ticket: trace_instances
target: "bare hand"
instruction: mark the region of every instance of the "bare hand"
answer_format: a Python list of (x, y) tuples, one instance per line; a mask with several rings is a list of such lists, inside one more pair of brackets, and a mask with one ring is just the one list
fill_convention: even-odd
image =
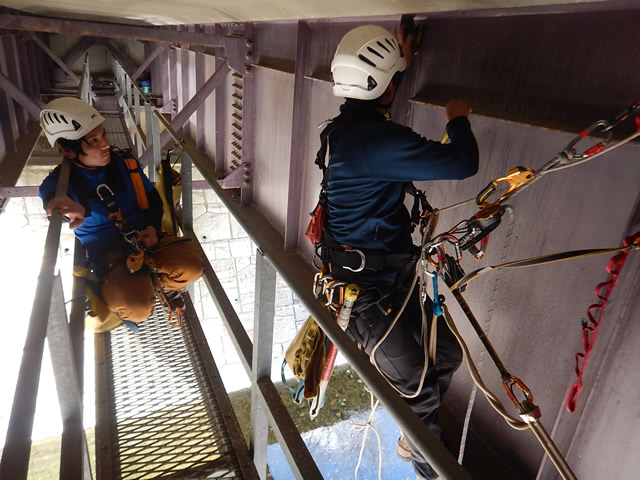
[(465, 102), (461, 100), (450, 100), (445, 106), (445, 115), (447, 123), (451, 120), (459, 116), (463, 116), (467, 117), (472, 111), (470, 105)]
[(52, 199), (47, 203), (46, 212), (47, 216), (51, 216), (54, 211), (55, 211), (66, 217), (70, 220), (69, 228), (74, 229), (82, 225), (84, 220), (85, 212), (84, 207), (67, 196), (60, 196)]
[(413, 34), (405, 34), (405, 27), (401, 25), (392, 29), (393, 34), (400, 45), (403, 55), (406, 61), (407, 69), (412, 62), (413, 58), (413, 46), (415, 35)]
[(147, 226), (145, 229), (139, 232), (136, 237), (136, 241), (147, 249), (151, 249), (157, 246), (158, 242), (158, 238), (157, 233), (155, 228), (151, 226)]

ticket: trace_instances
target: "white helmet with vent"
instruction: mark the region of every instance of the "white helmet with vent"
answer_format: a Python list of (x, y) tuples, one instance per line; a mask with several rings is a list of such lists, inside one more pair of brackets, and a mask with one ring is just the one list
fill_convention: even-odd
[(105, 119), (93, 106), (79, 99), (72, 97), (62, 97), (53, 100), (44, 107), (40, 114), (40, 123), (50, 144), (53, 147), (58, 139), (62, 138), (70, 140), (79, 140), (92, 130), (103, 123)]
[(331, 71), (333, 83), (333, 92), (334, 96), (368, 100), (374, 100), (382, 95), (396, 72), (404, 71), (406, 67), (406, 61), (402, 54), (401, 47), (391, 32), (384, 28), (374, 25), (364, 25), (356, 28), (348, 32), (342, 39), (336, 50), (331, 66)]

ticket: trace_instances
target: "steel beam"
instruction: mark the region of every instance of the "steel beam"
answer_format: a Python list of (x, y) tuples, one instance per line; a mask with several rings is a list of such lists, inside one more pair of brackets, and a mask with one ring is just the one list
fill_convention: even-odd
[(309, 121), (310, 99), (310, 82), (305, 77), (310, 51), (311, 30), (307, 22), (299, 20), (297, 33), (294, 91), (289, 168), (289, 172), (285, 235), (285, 249), (295, 249), (298, 244), (298, 236), (300, 217), (300, 201), (303, 182), (298, 181), (302, 176), (304, 164), (298, 160), (305, 157), (308, 143), (307, 126)]
[[(205, 107), (204, 103), (196, 110), (196, 133), (195, 137), (198, 150), (204, 150), (205, 146)], [(204, 49), (200, 47), (196, 49), (195, 56), (195, 85), (196, 91), (201, 88), (205, 81), (205, 56), (200, 50)], [(196, 31), (204, 32), (204, 27), (196, 25)]]
[(87, 37), (83, 37), (78, 41), (70, 51), (66, 54), (62, 60), (69, 68), (82, 56), (91, 45), (90, 41)]
[(74, 83), (80, 83), (80, 78), (53, 52), (37, 35), (33, 35), (29, 37), (32, 40), (69, 76)]
[(260, 251), (256, 251), (256, 268), (254, 318), (253, 337), (253, 362), (251, 374), (251, 418), (250, 445), (254, 463), (261, 479), (265, 480), (267, 473), (267, 453), (269, 424), (267, 419), (266, 406), (260, 399), (258, 380), (271, 378), (271, 363), (272, 357), (275, 308), (275, 299), (276, 271)]
[(150, 41), (164, 43), (186, 44), (219, 47), (224, 45), (224, 36), (210, 35), (193, 32), (180, 32), (164, 27), (149, 27), (132, 25), (81, 20), (61, 19), (49, 17), (8, 14), (2, 14), (0, 18), (0, 28), (15, 30), (35, 32), (42, 32), (112, 38), (127, 38), (139, 41)]
[(15, 197), (19, 198), (32, 197), (37, 197), (39, 194), (39, 186), (22, 186), (4, 187), (0, 186), (0, 198), (11, 198)]
[[(256, 46), (252, 43), (255, 35), (255, 28), (253, 23), (245, 23), (244, 34), (245, 42), (237, 48), (234, 49), (236, 55), (242, 58), (235, 58), (235, 65), (239, 65), (241, 61), (244, 66), (244, 71), (239, 71), (243, 75), (242, 106), (242, 158), (244, 163), (249, 163), (253, 161), (255, 157), (255, 132), (257, 127), (256, 122), (256, 79), (251, 68), (244, 63), (248, 61), (252, 58), (252, 54), (248, 52), (248, 45)], [(240, 190), (241, 202), (243, 206), (251, 205), (253, 201), (253, 183), (250, 176), (250, 168), (244, 171), (249, 174), (249, 178), (243, 183)], [(225, 48), (225, 53), (227, 53), (228, 64), (232, 55), (231, 49)], [(239, 67), (233, 67), (237, 70)]]
[(151, 53), (147, 57), (145, 60), (131, 76), (132, 80), (137, 81), (138, 77), (143, 74), (146, 69), (147, 69), (160, 53), (162, 53), (167, 47), (163, 45), (157, 45)]
[[(0, 480), (21, 480), (27, 478), (31, 444), (31, 440), (41, 368), (54, 282), (54, 272), (59, 244), (62, 216), (55, 212), (51, 217), (44, 248), (44, 254), (39, 276), (19, 373), (5, 444), (0, 465)], [(71, 162), (63, 161), (56, 190), (56, 195), (65, 195)]]
[[(190, 117), (211, 93), (223, 82), (230, 70), (227, 64), (225, 64), (213, 74), (202, 87), (173, 119), (170, 124), (172, 129), (177, 130), (183, 127)], [(168, 130), (164, 130), (160, 136), (159, 144), (161, 148), (170, 140), (170, 134)], [(144, 166), (149, 163), (152, 157), (152, 152), (148, 150), (140, 157), (140, 163)]]
[[(180, 52), (181, 76), (181, 87), (182, 91), (181, 98), (181, 102), (184, 107), (190, 98), (189, 93), (189, 78), (191, 73), (189, 70), (189, 53), (186, 49), (181, 49)], [(184, 126), (185, 134), (191, 134), (190, 126), (188, 120)], [(202, 103), (196, 107), (199, 109), (202, 107)]]

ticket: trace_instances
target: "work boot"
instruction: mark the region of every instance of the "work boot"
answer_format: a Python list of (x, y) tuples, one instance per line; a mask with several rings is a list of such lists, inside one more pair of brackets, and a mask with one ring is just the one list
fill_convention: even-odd
[(403, 436), (401, 436), (398, 438), (396, 450), (398, 456), (402, 461), (406, 462), (411, 461), (411, 454), (409, 446)]

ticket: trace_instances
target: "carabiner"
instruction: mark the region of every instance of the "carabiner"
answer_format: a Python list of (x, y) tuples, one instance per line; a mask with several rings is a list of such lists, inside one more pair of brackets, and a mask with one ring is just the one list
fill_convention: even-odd
[(532, 169), (519, 166), (508, 171), (506, 176), (491, 181), (476, 197), (476, 204), (480, 207), (485, 207), (490, 205), (490, 203), (486, 201), (487, 197), (496, 190), (499, 183), (503, 182), (507, 182), (509, 186), (506, 193), (494, 203), (500, 203), (508, 198), (512, 193), (523, 185), (531, 181), (535, 177), (535, 173)]

